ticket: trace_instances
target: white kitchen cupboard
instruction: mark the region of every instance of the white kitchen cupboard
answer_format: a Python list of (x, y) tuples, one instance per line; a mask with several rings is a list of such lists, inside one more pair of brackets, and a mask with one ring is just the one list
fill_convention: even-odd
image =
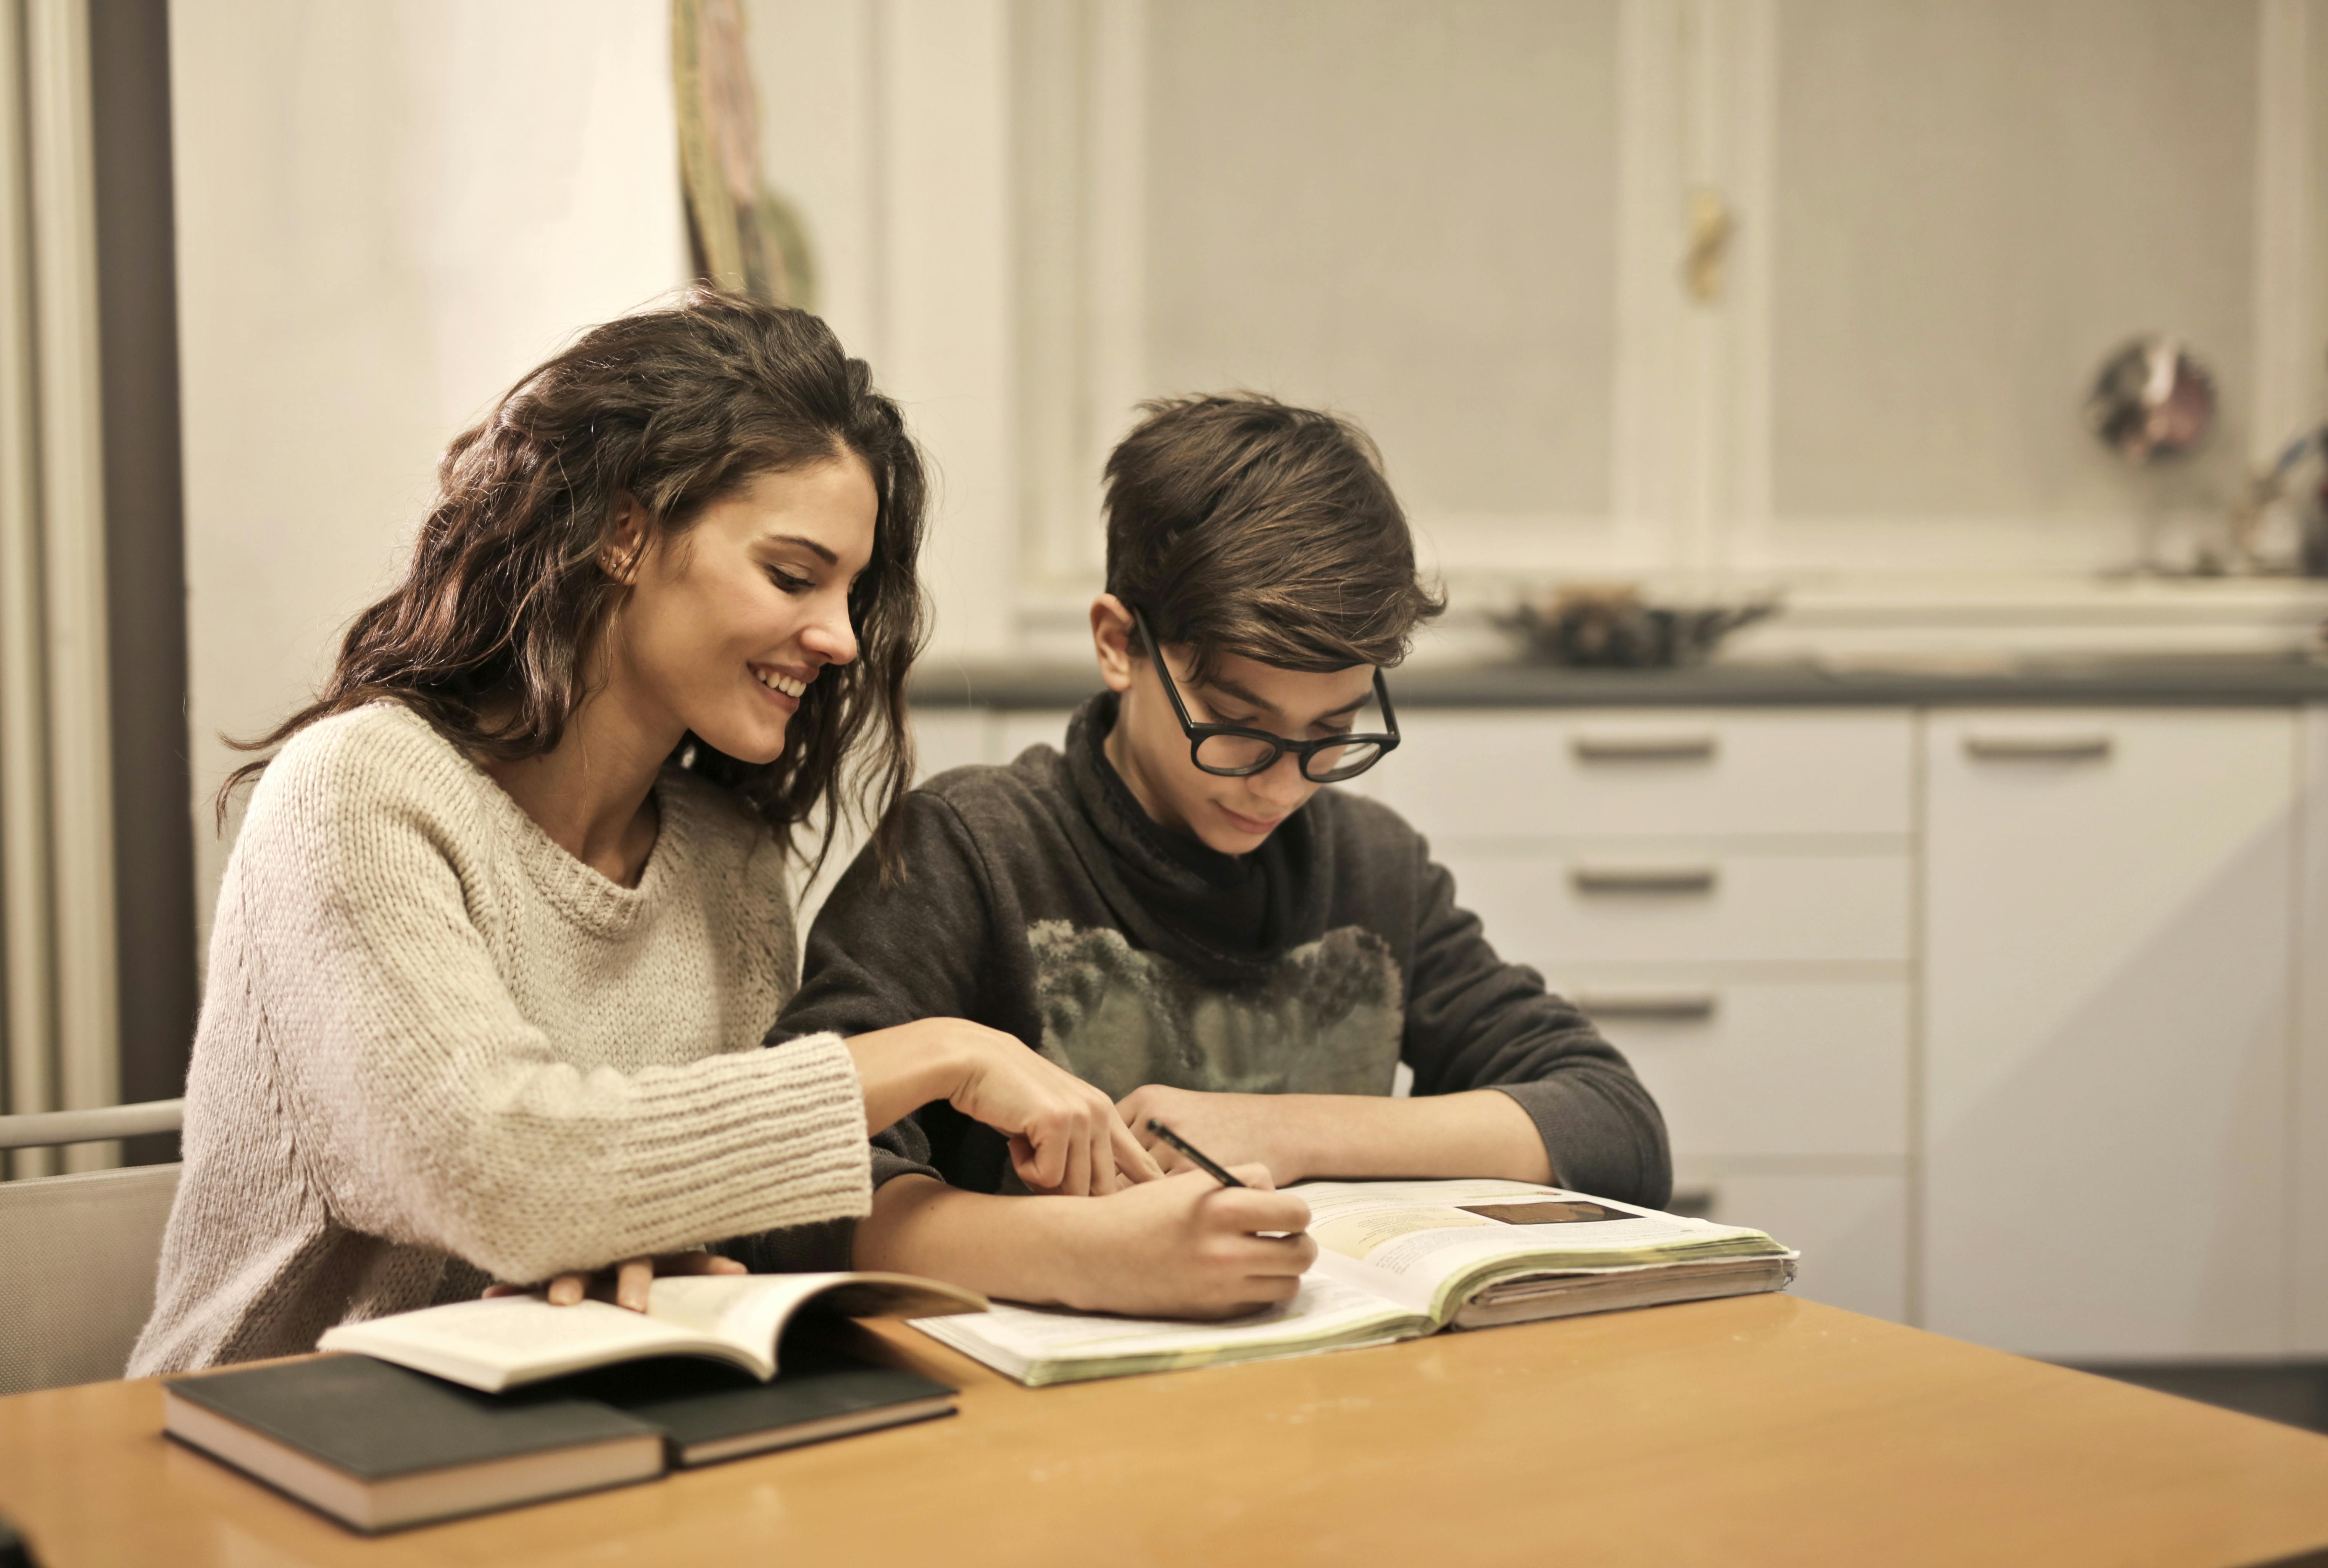
[(2296, 987), (2294, 1082), (2289, 1105), (2294, 1138), (2290, 1217), (2291, 1266), (2290, 1355), (2308, 1358), (2328, 1357), (2328, 707), (2304, 708), (2299, 719), (2302, 798), (2297, 821), (2302, 844), (2295, 942)]
[(2265, 709), (1931, 710), (1925, 718), (1923, 1154), (1923, 1326), (2025, 1354), (2093, 1360), (2279, 1355), (2287, 1349), (2289, 1105), (2297, 718), (2289, 708)]
[(1676, 1207), (1766, 1229), (1804, 1252), (1798, 1294), (1901, 1321), (1910, 1317), (1910, 1075), (1912, 1010), (1914, 720), (1907, 709), (1562, 709), (1409, 711), (1403, 749), (1359, 782), (1422, 831), (1503, 956), (1535, 966), (1582, 1007), (1637, 1068), (1666, 1114), (1676, 1160)]

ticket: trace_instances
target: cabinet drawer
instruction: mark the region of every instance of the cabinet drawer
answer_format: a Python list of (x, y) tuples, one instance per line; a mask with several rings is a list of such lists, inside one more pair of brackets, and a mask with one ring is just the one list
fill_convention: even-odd
[(1717, 1222), (1758, 1227), (1802, 1254), (1793, 1293), (1831, 1306), (1901, 1322), (1908, 1321), (1907, 1182), (1901, 1175), (1700, 1175), (1685, 1171), (1676, 1178), (1676, 1203)]
[(1750, 713), (1687, 709), (1591, 712), (1429, 711), (1401, 719), (1404, 744), (1373, 774), (1371, 791), (1433, 838), (1631, 835), (1905, 834), (1910, 831), (1912, 726), (1906, 711)]
[(1444, 859), (1457, 878), (1457, 900), (1482, 916), (1488, 939), (1504, 957), (1555, 972), (1585, 964), (1734, 962), (1901, 962), (1909, 956), (1910, 869), (1906, 854), (1888, 852), (1787, 855), (1629, 848), (1451, 853)]
[(1640, 1075), (1665, 1115), (1676, 1159), (1683, 1163), (1724, 1157), (1904, 1157), (1908, 1151), (1910, 991), (1904, 981), (1728, 981), (1677, 973), (1647, 980), (1565, 970), (1556, 972), (1555, 988), (1585, 1009)]

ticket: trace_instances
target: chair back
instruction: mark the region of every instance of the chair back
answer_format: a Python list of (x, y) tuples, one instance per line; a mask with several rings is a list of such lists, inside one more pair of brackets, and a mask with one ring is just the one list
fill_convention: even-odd
[(119, 1377), (154, 1302), (163, 1234), (183, 1167), (170, 1164), (0, 1182), (0, 1394)]

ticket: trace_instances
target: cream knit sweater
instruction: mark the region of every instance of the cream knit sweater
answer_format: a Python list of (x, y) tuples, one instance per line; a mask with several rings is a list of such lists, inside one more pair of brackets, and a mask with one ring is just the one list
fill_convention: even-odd
[(845, 1046), (831, 1033), (757, 1048), (797, 980), (783, 854), (746, 809), (719, 788), (672, 770), (656, 784), (660, 833), (637, 888), (620, 888), (561, 850), (497, 784), (408, 709), (385, 702), (317, 723), (296, 736), (261, 777), (223, 880), (188, 1090), (184, 1174), (166, 1233), (155, 1308), (129, 1363), (131, 1376), (305, 1351), (330, 1325), (476, 1295), (492, 1278), (520, 1282), (774, 1227), (867, 1214), (870, 1193), (862, 1095)]

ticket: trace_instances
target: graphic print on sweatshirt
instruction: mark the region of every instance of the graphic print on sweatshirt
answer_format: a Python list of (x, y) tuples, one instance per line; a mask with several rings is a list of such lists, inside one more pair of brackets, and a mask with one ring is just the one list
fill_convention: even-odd
[(1403, 978), (1382, 937), (1359, 926), (1341, 927), (1279, 956), (1259, 980), (1233, 989), (1206, 981), (1172, 960), (1132, 948), (1119, 931), (1047, 919), (1028, 926), (1045, 1055), (1118, 1100), (1147, 1083), (1215, 1093), (1388, 1094), (1392, 1086), (1403, 1031)]

